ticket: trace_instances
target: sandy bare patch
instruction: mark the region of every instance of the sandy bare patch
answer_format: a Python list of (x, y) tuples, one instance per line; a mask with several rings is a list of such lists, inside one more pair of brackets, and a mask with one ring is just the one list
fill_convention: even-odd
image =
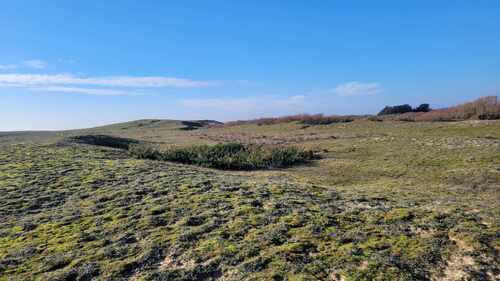
[(448, 237), (457, 244), (458, 250), (447, 262), (447, 264), (442, 273), (430, 279), (440, 281), (450, 281), (463, 280), (468, 277), (468, 273), (466, 272), (466, 268), (475, 266), (475, 261), (470, 255), (466, 254), (474, 249), (464, 241), (453, 236)]
[(346, 281), (345, 277), (344, 277), (338, 273), (337, 272), (333, 272), (329, 274), (328, 279), (328, 280), (335, 281)]
[(195, 261), (191, 260), (187, 261), (184, 261), (177, 259), (171, 255), (167, 255), (164, 260), (160, 263), (159, 268), (159, 270), (174, 269), (189, 269), (194, 268), (195, 264)]

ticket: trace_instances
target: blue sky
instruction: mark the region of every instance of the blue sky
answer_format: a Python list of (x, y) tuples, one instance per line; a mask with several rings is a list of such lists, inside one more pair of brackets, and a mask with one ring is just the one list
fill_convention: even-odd
[(375, 113), (385, 105), (407, 103), (415, 105), (426, 102), (435, 107), (451, 105), (486, 95), (499, 95), (500, 88), (500, 1), (382, 1), (90, 1), (19, 1), (4, 1), (0, 10), (0, 131), (80, 128), (143, 118), (200, 119), (231, 120), (300, 113), (351, 114)]

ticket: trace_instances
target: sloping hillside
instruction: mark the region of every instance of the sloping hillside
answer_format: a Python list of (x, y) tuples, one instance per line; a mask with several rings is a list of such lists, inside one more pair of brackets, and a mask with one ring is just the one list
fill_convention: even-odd
[(173, 120), (151, 119), (138, 120), (85, 129), (60, 131), (40, 131), (18, 132), (0, 132), (0, 145), (4, 144), (23, 143), (43, 143), (47, 144), (62, 140), (67, 137), (79, 135), (98, 134), (105, 134), (114, 136), (132, 138), (140, 140), (163, 143), (174, 143), (181, 138), (185, 138), (186, 134), (184, 131), (188, 131), (194, 129), (200, 129), (223, 124), (219, 122), (211, 120), (197, 120), (189, 121)]

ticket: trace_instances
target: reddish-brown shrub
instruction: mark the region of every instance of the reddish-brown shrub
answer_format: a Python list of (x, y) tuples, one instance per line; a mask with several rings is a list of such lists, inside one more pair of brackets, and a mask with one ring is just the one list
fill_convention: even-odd
[(428, 112), (411, 112), (400, 114), (396, 114), (377, 116), (380, 120), (389, 121), (404, 121), (408, 122), (431, 121), (457, 121), (473, 119), (487, 120), (500, 119), (500, 104), (496, 96), (488, 96), (486, 97), (482, 97), (474, 101), (447, 108), (433, 110)]
[(496, 96), (486, 96), (478, 99), (472, 102), (462, 104), (457, 106), (435, 110), (422, 114), (420, 114), (415, 117), (415, 121), (455, 121), (473, 119), (500, 119), (500, 104)]
[(303, 124), (312, 125), (323, 125), (335, 123), (341, 123), (350, 122), (355, 120), (356, 116), (335, 116), (337, 115), (326, 116), (322, 114), (297, 114), (299, 115), (294, 115), (278, 117), (262, 118), (250, 120), (241, 121), (234, 121), (225, 123), (225, 125), (230, 126), (248, 124), (269, 125), (292, 122), (298, 122)]

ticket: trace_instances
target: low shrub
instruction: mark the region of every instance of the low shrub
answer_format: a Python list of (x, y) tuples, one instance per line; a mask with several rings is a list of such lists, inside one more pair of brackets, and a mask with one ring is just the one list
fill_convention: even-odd
[(160, 150), (158, 150), (152, 146), (141, 144), (134, 144), (129, 147), (128, 150), (132, 155), (138, 158), (142, 159), (161, 160), (161, 155), (159, 151)]
[(386, 115), (397, 114), (401, 114), (409, 112), (412, 112), (413, 110), (411, 106), (407, 104), (403, 104), (405, 105), (387, 106), (386, 106), (377, 114), (380, 115)]
[(422, 104), (420, 105), (412, 111), (417, 112), (427, 112), (431, 111), (430, 105), (428, 104)]
[(384, 107), (378, 114), (379, 116), (383, 115), (402, 114), (414, 112), (414, 113), (423, 112), (427, 112), (431, 111), (430, 105), (428, 104), (421, 104), (417, 107), (416, 108), (412, 108), (409, 104), (403, 104), (405, 105), (388, 106)]
[(213, 168), (229, 170), (248, 170), (278, 168), (285, 167), (306, 162), (316, 157), (312, 151), (293, 147), (276, 147), (248, 146), (238, 143), (225, 143), (227, 144), (207, 145), (201, 145), (186, 147), (174, 147), (167, 149), (161, 150), (151, 146), (143, 145), (132, 145), (129, 150), (131, 154), (137, 158), (168, 161), (190, 164)]
[(354, 121), (356, 119), (352, 116), (334, 116), (336, 115), (328, 116), (324, 116), (321, 114), (317, 114), (315, 115), (306, 115), (298, 122), (308, 125), (326, 125), (336, 123), (346, 123)]
[(278, 117), (262, 118), (250, 120), (228, 122), (224, 124), (227, 126), (242, 125), (246, 124), (269, 125), (278, 124), (283, 123), (296, 122), (308, 125), (324, 125), (336, 123), (342, 123), (351, 122), (355, 120), (357, 116), (338, 116), (336, 115), (326, 116), (322, 114), (297, 114), (299, 115), (294, 115)]

